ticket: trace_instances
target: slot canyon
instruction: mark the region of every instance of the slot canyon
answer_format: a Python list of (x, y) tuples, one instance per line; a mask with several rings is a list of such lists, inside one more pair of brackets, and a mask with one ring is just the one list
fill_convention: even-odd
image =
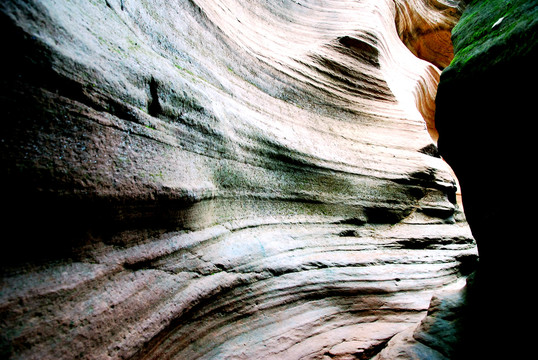
[(3, 0), (0, 5), (3, 46), (0, 104), (3, 125), (0, 134), (3, 203), (0, 298), (0, 358), (5, 359), (256, 359), (283, 360), (528, 359), (533, 357), (534, 307), (530, 294), (534, 278), (533, 223), (535, 192), (532, 188), (533, 114), (537, 80), (538, 0)]

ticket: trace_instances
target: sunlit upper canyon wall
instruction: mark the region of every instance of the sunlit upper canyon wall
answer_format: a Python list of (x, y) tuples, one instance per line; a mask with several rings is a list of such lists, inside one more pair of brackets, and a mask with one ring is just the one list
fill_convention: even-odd
[[(456, 181), (436, 148), (435, 99), (440, 73), (453, 59), (450, 32), (461, 14), (457, 2), (426, 0), (280, 0), (276, 1), (202, 0), (120, 0), (4, 1), (0, 4), (2, 29), (8, 54), (3, 72), (0, 100), (4, 122), (0, 138), (6, 215), (3, 220), (2, 278), (0, 300), (2, 357), (19, 359), (365, 359), (375, 356), (397, 335), (411, 332), (424, 320), (433, 294), (462, 286), (477, 260), (475, 243), (456, 199)], [(443, 355), (417, 337), (417, 348), (432, 359)]]

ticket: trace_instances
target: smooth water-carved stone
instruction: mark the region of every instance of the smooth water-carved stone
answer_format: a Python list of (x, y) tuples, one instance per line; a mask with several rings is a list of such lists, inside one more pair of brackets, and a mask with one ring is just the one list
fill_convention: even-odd
[(2, 28), (10, 55), (3, 75), (0, 100), (6, 119), (1, 137), (2, 175), (7, 193), (6, 241), (2, 251), (1, 354), (11, 358), (96, 359), (283, 358), (372, 357), (399, 332), (416, 325), (425, 317), (432, 293), (463, 281), (476, 254), (474, 242), (455, 200), (456, 185), (447, 165), (438, 155), (427, 130), (439, 69), (413, 55), (401, 40), (396, 26), (397, 7), (393, 1), (323, 1), (241, 2), (236, 0), (208, 1), (61, 1), (49, 2), (9, 0), (1, 3)]

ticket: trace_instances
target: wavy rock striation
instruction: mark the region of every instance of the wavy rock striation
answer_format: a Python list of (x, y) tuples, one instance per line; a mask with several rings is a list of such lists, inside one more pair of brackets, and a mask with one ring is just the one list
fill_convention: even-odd
[(436, 19), (434, 31), (444, 32), (458, 12), (448, 3), (414, 1), (407, 4), (387, 0), (221, 1), (9, 1), (1, 2), (2, 28), (10, 55), (2, 80), (1, 104), (6, 119), (1, 137), (3, 181), (8, 192), (5, 204), (11, 210), (4, 223), (12, 249), (2, 248), (2, 287), (0, 299), (2, 356), (20, 359), (55, 359), (334, 358), (368, 358), (380, 351), (394, 335), (414, 326), (423, 319), (434, 291), (459, 285), (477, 257), (474, 242), (455, 200), (456, 184), (430, 136), (433, 100), (442, 62), (433, 65), (414, 56), (403, 42), (420, 55), (431, 39), (426, 23), (409, 29), (414, 19)]

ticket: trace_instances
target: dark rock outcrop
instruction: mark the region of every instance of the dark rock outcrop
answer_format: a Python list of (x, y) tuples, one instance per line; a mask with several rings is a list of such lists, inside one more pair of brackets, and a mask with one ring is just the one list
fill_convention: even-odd
[[(441, 32), (455, 19), (448, 2), (417, 1), (404, 11), (393, 1), (237, 1), (84, 0), (51, 2), (7, 0), (0, 3), (0, 22), (8, 55), (2, 72), (0, 100), (4, 123), (0, 141), (2, 178), (8, 215), (3, 218), (2, 271), (0, 306), (2, 357), (20, 359), (282, 358), (368, 358), (381, 350), (395, 334), (415, 327), (425, 317), (432, 295), (440, 289), (461, 286), (476, 255), (475, 244), (455, 200), (456, 185), (447, 165), (439, 156), (427, 130), (440, 69), (414, 56), (401, 40), (416, 30), (397, 26), (404, 18), (428, 19), (438, 15)], [(412, 8), (423, 14), (410, 16)]]
[(397, 335), (376, 359), (420, 358), (439, 359), (522, 359), (532, 357), (534, 335), (529, 326), (535, 317), (527, 313), (528, 305), (521, 294), (523, 289), (534, 280), (533, 223), (533, 205), (537, 199), (529, 183), (529, 164), (533, 162), (534, 135), (529, 125), (534, 117), (530, 108), (535, 96), (532, 86), (538, 79), (536, 65), (538, 58), (538, 2), (534, 1), (470, 1), (452, 35), (455, 51), (454, 61), (442, 73), (437, 95), (435, 120), (439, 135), (439, 151), (453, 168), (461, 184), (465, 213), (478, 246), (479, 256), (479, 268), (463, 290), (443, 294), (432, 300), (428, 315), (416, 329)]
[[(436, 124), (440, 134), (439, 150), (455, 171), (460, 181), (466, 215), (478, 245), (480, 266), (475, 283), (468, 323), (465, 354), (483, 355), (488, 354), (497, 358), (514, 358), (528, 351), (528, 336), (525, 331), (527, 320), (513, 314), (511, 310), (521, 307), (519, 292), (533, 277), (533, 255), (529, 249), (533, 240), (533, 217), (530, 205), (537, 201), (534, 192), (527, 184), (532, 177), (528, 164), (533, 162), (534, 136), (531, 126), (534, 117), (529, 106), (535, 101), (535, 92), (528, 87), (538, 80), (536, 65), (538, 58), (538, 1), (473, 1), (468, 6), (453, 34), (455, 53), (454, 61), (442, 74), (438, 92)], [(496, 329), (504, 329), (501, 335)], [(501, 316), (492, 316), (495, 312)]]
[[(533, 141), (528, 119), (533, 118), (524, 104), (532, 103), (534, 92), (525, 90), (525, 84), (532, 84), (537, 74), (535, 65), (537, 50), (537, 1), (500, 1), (476, 2), (470, 4), (454, 32), (455, 60), (444, 72), (438, 89), (436, 124), (440, 134), (439, 149), (442, 155), (451, 165), (457, 174), (465, 195), (465, 209), (468, 220), (472, 225), (478, 244), (482, 266), (489, 267), (488, 272), (496, 270), (500, 262), (518, 263), (518, 246), (506, 248), (503, 244), (506, 239), (515, 238), (523, 240), (527, 230), (524, 219), (528, 219), (527, 199), (525, 181), (525, 164), (533, 152)], [(501, 219), (506, 226), (493, 226)], [(504, 213), (504, 208), (513, 210)]]

